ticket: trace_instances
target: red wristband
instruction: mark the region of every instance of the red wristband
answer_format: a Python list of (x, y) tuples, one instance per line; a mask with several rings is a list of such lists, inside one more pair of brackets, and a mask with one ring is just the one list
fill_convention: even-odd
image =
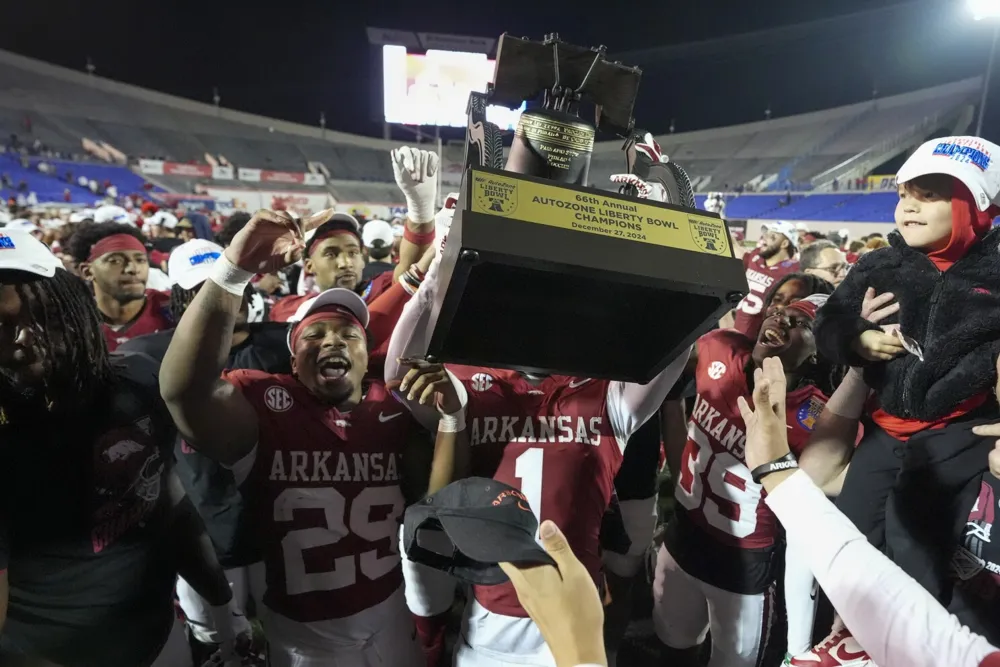
[(431, 230), (430, 232), (422, 233), (414, 232), (406, 225), (403, 236), (404, 240), (419, 246), (430, 245), (433, 241), (435, 237), (435, 231)]

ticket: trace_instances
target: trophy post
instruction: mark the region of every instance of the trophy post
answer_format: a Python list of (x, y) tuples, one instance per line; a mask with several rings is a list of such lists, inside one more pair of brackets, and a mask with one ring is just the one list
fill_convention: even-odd
[[(733, 255), (728, 229), (720, 216), (685, 207), (584, 187), (590, 152), (585, 144), (594, 131), (572, 113), (584, 93), (596, 102), (595, 125), (624, 136), (632, 132), (631, 110), (638, 82), (638, 70), (603, 61), (603, 50), (568, 46), (550, 35), (541, 43), (501, 36), (494, 88), (486, 95), (474, 93), (470, 98), (466, 170), (438, 276), (440, 287), (430, 316), (428, 357), (448, 363), (507, 368), (533, 373), (647, 382), (709, 329), (742, 298), (747, 288), (743, 265)], [(529, 114), (523, 131), (521, 125), (504, 170), (498, 129), (485, 121), (486, 100), (516, 106), (525, 98), (534, 98), (539, 89), (546, 95), (546, 108)], [(570, 80), (573, 87), (552, 84)]]

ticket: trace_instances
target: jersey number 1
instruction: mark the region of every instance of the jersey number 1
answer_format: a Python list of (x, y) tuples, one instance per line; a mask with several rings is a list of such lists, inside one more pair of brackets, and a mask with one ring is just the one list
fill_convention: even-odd
[[(541, 520), (542, 489), (544, 458), (544, 450), (540, 448), (530, 448), (519, 455), (515, 462), (515, 477), (519, 478), (521, 491), (527, 499), (530, 507), (540, 526)], [(539, 529), (536, 529), (535, 540), (540, 543)]]

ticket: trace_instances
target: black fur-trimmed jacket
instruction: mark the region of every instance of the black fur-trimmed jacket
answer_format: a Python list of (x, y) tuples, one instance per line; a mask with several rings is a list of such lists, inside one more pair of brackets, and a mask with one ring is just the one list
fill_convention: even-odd
[[(997, 379), (996, 362), (1000, 346), (1000, 229), (993, 229), (946, 272), (940, 272), (924, 254), (907, 246), (897, 231), (888, 236), (890, 247), (866, 253), (819, 311), (813, 328), (819, 353), (835, 363), (863, 367), (866, 383), (875, 391), (884, 410), (897, 417), (931, 421), (947, 415), (965, 400), (994, 388)], [(859, 317), (866, 288), (873, 287), (878, 294), (892, 291), (901, 308), (899, 314), (880, 324), (899, 323), (901, 332), (921, 344), (924, 361), (909, 352), (888, 362), (865, 362), (851, 347), (862, 332), (879, 327)]]

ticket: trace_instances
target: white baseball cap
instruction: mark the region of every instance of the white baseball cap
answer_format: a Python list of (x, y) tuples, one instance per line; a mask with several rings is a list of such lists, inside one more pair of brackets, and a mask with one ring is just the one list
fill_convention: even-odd
[(177, 246), (170, 254), (168, 260), (168, 276), (171, 282), (186, 290), (193, 289), (208, 279), (214, 264), (221, 257), (224, 250), (219, 244), (203, 239), (195, 239)]
[(96, 223), (106, 223), (110, 222), (124, 224), (133, 224), (128, 212), (124, 208), (117, 206), (101, 206), (94, 211), (93, 218)]
[(6, 231), (15, 229), (30, 232), (40, 231), (40, 228), (29, 220), (22, 218), (18, 218), (8, 222), (2, 229)]
[(929, 174), (944, 174), (952, 176), (966, 185), (975, 198), (978, 209), (984, 211), (997, 200), (1000, 193), (1000, 169), (993, 157), (1000, 159), (1000, 146), (978, 137), (970, 136), (954, 136), (930, 140), (917, 148), (898, 171), (896, 178), (898, 184), (903, 184), (915, 178)]
[(375, 247), (375, 242), (381, 242), (381, 247), (388, 247), (392, 245), (394, 238), (392, 228), (388, 222), (382, 220), (374, 219), (369, 221), (362, 227), (362, 240), (365, 246), (369, 248)]
[[(363, 299), (353, 291), (345, 288), (331, 288), (303, 302), (292, 316), (288, 320), (289, 324), (300, 322), (316, 310), (325, 306), (342, 306), (354, 315), (367, 330), (369, 323), (369, 311)], [(290, 326), (286, 336), (286, 340), (289, 350), (293, 352), (291, 340), (294, 326)]]
[(170, 212), (160, 210), (144, 220), (144, 224), (155, 226), (161, 226), (167, 229), (172, 229), (176, 227), (178, 223), (178, 218)]
[(798, 249), (799, 242), (798, 233), (794, 225), (786, 221), (763, 222), (762, 226), (765, 230), (774, 232), (785, 236), (790, 242), (794, 248)]
[(43, 243), (34, 237), (29, 231), (22, 229), (5, 229), (0, 229), (0, 270), (18, 270), (44, 277), (51, 277), (55, 275), (56, 270), (62, 268), (62, 264)]

